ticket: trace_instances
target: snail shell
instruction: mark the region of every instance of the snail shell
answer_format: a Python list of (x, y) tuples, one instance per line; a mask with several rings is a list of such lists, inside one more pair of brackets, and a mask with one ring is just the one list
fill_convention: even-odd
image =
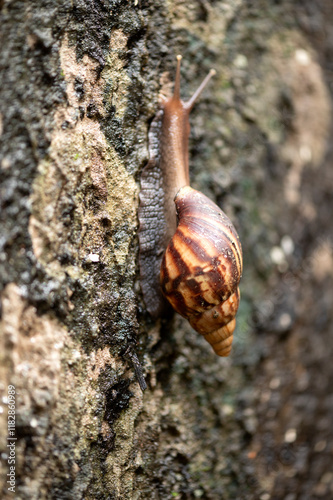
[(205, 337), (212, 346), (216, 354), (226, 356), (230, 353), (235, 325), (235, 317), (239, 303), (239, 291), (238, 286), (242, 273), (242, 252), (238, 236), (231, 222), (221, 209), (206, 196), (186, 185), (176, 194), (175, 203), (179, 222), (176, 232), (169, 243), (162, 260), (160, 279), (163, 293), (176, 311), (188, 320), (193, 328)]

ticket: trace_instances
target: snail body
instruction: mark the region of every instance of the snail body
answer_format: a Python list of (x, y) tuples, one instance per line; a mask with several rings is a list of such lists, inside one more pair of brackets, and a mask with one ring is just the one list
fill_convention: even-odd
[(149, 135), (150, 149), (150, 159), (142, 174), (139, 212), (140, 230), (140, 266), (142, 289), (146, 306), (153, 318), (163, 314), (167, 309), (165, 298), (178, 313), (187, 318), (194, 329), (204, 336), (219, 356), (226, 356), (230, 353), (235, 323), (235, 317), (239, 303), (239, 290), (238, 286), (242, 273), (242, 251), (238, 235), (230, 220), (218, 206), (204, 195), (189, 186), (188, 148), (189, 127), (189, 114), (198, 96), (214, 73), (210, 72), (190, 100), (184, 103), (180, 98), (180, 56), (178, 56), (174, 95), (162, 103), (162, 107), (152, 124)]

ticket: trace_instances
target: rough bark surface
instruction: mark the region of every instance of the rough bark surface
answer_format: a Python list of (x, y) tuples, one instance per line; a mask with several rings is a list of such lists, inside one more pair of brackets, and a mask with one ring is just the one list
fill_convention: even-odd
[[(193, 0), (113, 0), (38, 0), (34, 2), (0, 0), (0, 107), (1, 186), (0, 281), (1, 288), (0, 403), (1, 498), (32, 499), (287, 499), (319, 499), (333, 496), (332, 304), (333, 300), (332, 172), (333, 8), (330, 0), (319, 2), (295, 0)], [(245, 270), (241, 286), (242, 297), (233, 351), (229, 359), (216, 358), (208, 344), (180, 317), (152, 322), (143, 306), (138, 273), (137, 211), (140, 173), (147, 160), (147, 133), (156, 110), (160, 91), (169, 92), (178, 52), (183, 55), (183, 95), (188, 97), (212, 66), (218, 73), (192, 114), (191, 163), (192, 186), (216, 201), (235, 223), (243, 242)], [(8, 386), (16, 387), (15, 495), (8, 491)], [(127, 353), (136, 351), (144, 370), (149, 389), (142, 395)]]

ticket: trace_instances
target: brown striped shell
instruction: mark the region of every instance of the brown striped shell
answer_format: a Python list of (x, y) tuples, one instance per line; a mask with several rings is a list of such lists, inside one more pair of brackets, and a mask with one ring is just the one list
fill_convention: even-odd
[(162, 290), (167, 299), (176, 311), (189, 320), (193, 328), (205, 337), (212, 346), (216, 354), (223, 356), (229, 356), (236, 322), (235, 317), (239, 303), (239, 290), (238, 286), (242, 273), (242, 252), (239, 238), (230, 220), (218, 206), (204, 195), (188, 186), (179, 189), (175, 198), (175, 202), (178, 219), (178, 228), (169, 243), (162, 260), (160, 277)]

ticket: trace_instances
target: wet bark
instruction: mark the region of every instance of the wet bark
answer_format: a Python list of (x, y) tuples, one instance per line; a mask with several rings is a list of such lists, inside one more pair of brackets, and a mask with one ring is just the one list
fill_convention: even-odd
[[(282, 0), (173, 1), (5, 1), (0, 1), (0, 95), (1, 193), (0, 276), (1, 294), (0, 433), (2, 498), (33, 499), (142, 499), (195, 498), (214, 499), (329, 498), (333, 491), (332, 460), (332, 354), (333, 250), (331, 221), (332, 205), (332, 97), (333, 9), (328, 0), (320, 3)], [(178, 52), (183, 55), (184, 98), (190, 95), (212, 66), (218, 73), (193, 112), (190, 156), (191, 184), (217, 202), (234, 222), (242, 239), (245, 265), (233, 351), (228, 360), (216, 357), (207, 343), (180, 317), (152, 321), (145, 309), (139, 284), (137, 218), (140, 173), (148, 158), (147, 141), (149, 124), (157, 111), (159, 92), (170, 92)], [(149, 388), (142, 394), (131, 361), (137, 354)], [(7, 488), (14, 449), (15, 494)]]

